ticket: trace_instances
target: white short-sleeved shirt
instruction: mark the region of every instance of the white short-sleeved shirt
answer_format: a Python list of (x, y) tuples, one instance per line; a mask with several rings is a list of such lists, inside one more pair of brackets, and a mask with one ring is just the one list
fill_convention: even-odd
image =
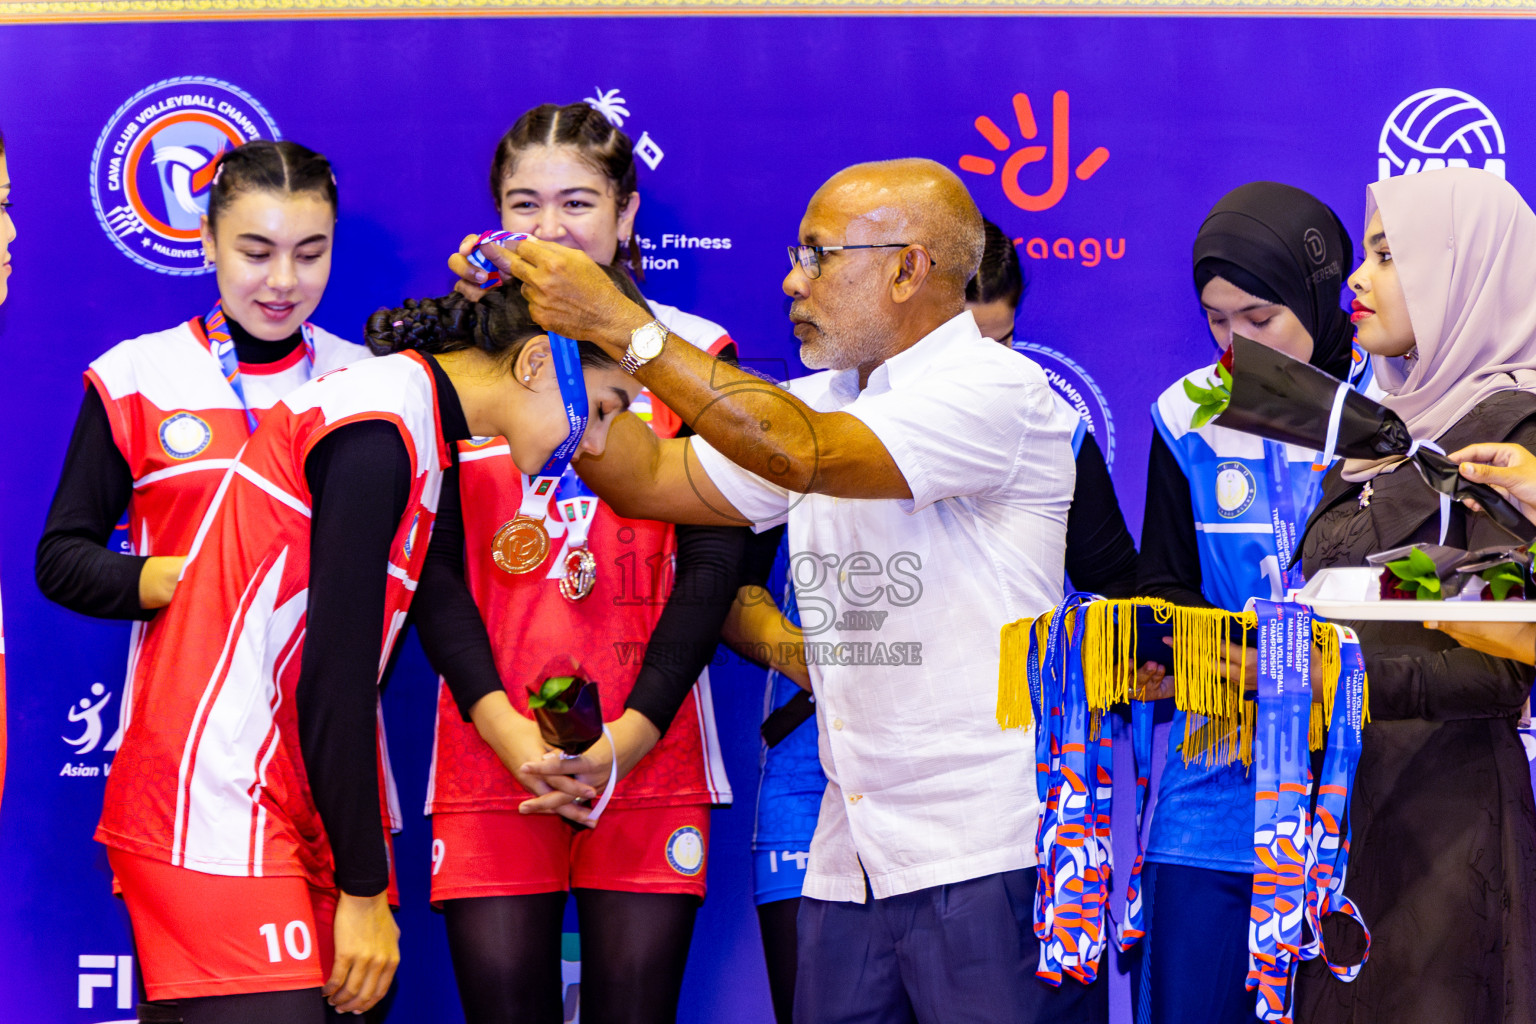
[(762, 529), (787, 521), (796, 594), (811, 662), (822, 764), (828, 778), (803, 895), (830, 901), (864, 901), (864, 872), (877, 898), (1031, 866), (1038, 811), (1032, 731), (1000, 729), (995, 719), (1000, 628), (1008, 622), (1045, 611), (1062, 598), (1066, 520), (1076, 476), (1071, 441), (1077, 417), (1059, 401), (1035, 362), (982, 336), (966, 311), (876, 369), (861, 393), (856, 370), (816, 373), (785, 386), (817, 412), (843, 411), (860, 419), (886, 446), (914, 495), (910, 500), (858, 500), (789, 492), (739, 468), (697, 436), (690, 440), (701, 466), (729, 501)]

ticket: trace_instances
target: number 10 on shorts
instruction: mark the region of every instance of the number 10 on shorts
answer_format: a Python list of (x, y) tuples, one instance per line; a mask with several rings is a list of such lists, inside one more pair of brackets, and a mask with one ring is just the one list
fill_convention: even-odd
[(282, 953), (285, 948), (289, 958), (298, 961), (308, 960), (312, 953), (312, 943), (307, 923), (301, 920), (292, 920), (282, 929), (282, 945), (280, 949), (278, 927), (275, 923), (263, 924), (257, 931), (265, 939), (269, 963), (282, 963)]

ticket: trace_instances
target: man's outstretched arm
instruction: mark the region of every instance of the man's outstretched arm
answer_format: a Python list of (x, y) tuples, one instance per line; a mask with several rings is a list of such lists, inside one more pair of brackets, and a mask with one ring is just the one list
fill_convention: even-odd
[[(670, 338), (661, 355), (641, 368), (637, 377), (711, 445), (737, 465), (788, 491), (852, 498), (912, 498), (912, 491), (892, 456), (874, 432), (852, 414), (817, 412), (788, 392), (701, 351), (678, 338)], [(631, 331), (652, 321), (652, 314), (623, 296), (598, 266), (578, 250), (530, 239), (519, 244), (515, 251), (488, 244), (481, 249), (501, 270), (520, 279), (535, 320), (550, 331), (594, 342), (620, 360), (628, 347)], [(476, 273), (461, 253), (450, 260), (450, 267), (472, 283)]]

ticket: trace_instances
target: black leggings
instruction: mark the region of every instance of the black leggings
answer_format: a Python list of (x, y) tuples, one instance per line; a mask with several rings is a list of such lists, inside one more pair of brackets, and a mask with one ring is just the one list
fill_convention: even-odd
[[(577, 889), (575, 893), (581, 932), (580, 1010), (584, 1024), (669, 1024), (675, 1019), (699, 898), (688, 895)], [(560, 947), (566, 892), (444, 900), (449, 946), (467, 1024), (560, 1024), (567, 1016), (562, 1000)]]
[(791, 1024), (798, 955), (797, 930), (797, 916), (801, 898), (796, 897), (758, 905), (757, 910), (776, 1024)]

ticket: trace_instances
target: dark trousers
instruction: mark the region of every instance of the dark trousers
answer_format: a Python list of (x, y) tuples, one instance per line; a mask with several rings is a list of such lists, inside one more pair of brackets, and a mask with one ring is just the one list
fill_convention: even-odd
[(1252, 875), (1169, 864), (1148, 863), (1143, 872), (1146, 935), (1131, 970), (1135, 1024), (1256, 1024), (1256, 994), (1245, 989), (1248, 960), (1248, 932), (1252, 892)]
[(858, 904), (802, 898), (798, 921), (799, 953), (794, 1008), (795, 1024), (1104, 1024), (1108, 1021), (1108, 986), (1103, 976), (1089, 987), (1067, 978), (1058, 989), (1034, 977), (1040, 950), (1031, 926), (1036, 870), (1031, 867)]

